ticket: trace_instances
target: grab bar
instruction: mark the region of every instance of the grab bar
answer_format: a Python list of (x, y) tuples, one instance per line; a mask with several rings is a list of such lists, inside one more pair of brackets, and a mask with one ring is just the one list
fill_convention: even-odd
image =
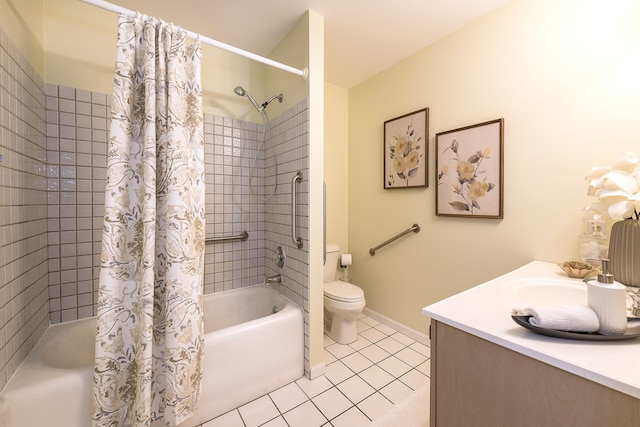
[(326, 238), (326, 183), (327, 182), (323, 181), (323, 265), (327, 264), (326, 263), (326, 256), (327, 258), (326, 247), (327, 243)]
[(301, 249), (303, 245), (302, 238), (296, 236), (296, 215), (297, 217), (296, 208), (296, 183), (301, 182), (303, 178), (303, 175), (301, 171), (298, 171), (293, 178), (291, 184), (291, 194), (292, 230), (291, 234), (293, 243), (297, 246), (298, 249)]
[(245, 231), (240, 235), (221, 237), (211, 237), (205, 238), (205, 244), (236, 240), (246, 241), (247, 240), (249, 236), (247, 231)]
[(381, 248), (411, 232), (413, 232), (418, 233), (420, 230), (420, 226), (417, 224), (413, 224), (410, 228), (385, 241), (377, 246), (374, 247), (369, 249), (370, 256), (374, 256), (376, 251)]

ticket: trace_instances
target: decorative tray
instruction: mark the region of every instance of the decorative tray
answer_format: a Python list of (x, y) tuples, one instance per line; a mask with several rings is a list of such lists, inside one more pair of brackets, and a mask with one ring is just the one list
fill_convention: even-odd
[(627, 329), (623, 335), (603, 335), (596, 333), (574, 332), (555, 330), (538, 327), (530, 324), (529, 321), (530, 316), (517, 316), (511, 315), (512, 319), (519, 325), (536, 333), (547, 336), (555, 337), (578, 340), (603, 341), (613, 341), (630, 339), (640, 337), (640, 322), (637, 322), (630, 319)]

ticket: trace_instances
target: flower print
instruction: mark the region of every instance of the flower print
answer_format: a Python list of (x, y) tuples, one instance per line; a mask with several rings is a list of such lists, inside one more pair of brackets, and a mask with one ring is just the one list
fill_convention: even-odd
[(388, 156), (392, 160), (393, 172), (387, 176), (387, 185), (394, 187), (397, 179), (401, 179), (405, 186), (409, 186), (410, 179), (414, 177), (419, 169), (420, 162), (423, 156), (420, 152), (421, 148), (419, 144), (423, 137), (417, 137), (415, 130), (411, 122), (404, 132), (394, 135), (395, 144), (390, 145)]
[(411, 150), (405, 159), (406, 167), (408, 169), (412, 169), (418, 166), (420, 158), (420, 155), (417, 150)]
[(399, 156), (404, 156), (411, 145), (406, 136), (402, 136), (397, 139), (397, 143), (394, 148), (394, 149), (396, 156), (401, 155)]
[(475, 168), (473, 164), (467, 161), (459, 161), (457, 164), (456, 169), (462, 183), (463, 182), (469, 182), (473, 180), (475, 172)]
[(404, 157), (400, 156), (395, 156), (393, 160), (393, 165), (394, 169), (398, 175), (404, 174), (403, 173), (405, 169), (405, 162)]
[(468, 198), (473, 201), (477, 200), (485, 195), (489, 188), (489, 184), (485, 183), (475, 182), (468, 188)]
[[(450, 145), (443, 150), (443, 154), (449, 150), (454, 154), (453, 159), (456, 163), (456, 172), (457, 178), (451, 184), (453, 193), (458, 196), (459, 200), (454, 200), (448, 204), (456, 211), (464, 211), (473, 214), (477, 210), (481, 210), (479, 200), (486, 196), (488, 192), (495, 188), (495, 184), (487, 181), (486, 171), (481, 167), (484, 160), (489, 158), (491, 150), (487, 147), (482, 151), (477, 151), (465, 159), (461, 157), (459, 142), (454, 138)], [(444, 177), (448, 175), (448, 164), (444, 164), (438, 174), (438, 185), (445, 184)]]

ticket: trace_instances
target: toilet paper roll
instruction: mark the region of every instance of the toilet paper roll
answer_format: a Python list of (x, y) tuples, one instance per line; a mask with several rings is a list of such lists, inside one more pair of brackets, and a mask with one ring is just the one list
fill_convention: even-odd
[(347, 253), (345, 253), (341, 255), (341, 260), (340, 262), (342, 267), (346, 267), (352, 265), (352, 255)]

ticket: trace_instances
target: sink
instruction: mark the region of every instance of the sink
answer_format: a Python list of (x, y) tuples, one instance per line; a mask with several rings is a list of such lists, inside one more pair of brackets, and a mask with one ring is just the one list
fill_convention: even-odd
[(577, 305), (587, 305), (587, 293), (586, 284), (581, 281), (562, 279), (545, 279), (520, 279), (509, 282), (505, 284), (505, 291), (512, 296), (514, 304), (518, 307), (535, 306), (554, 306)]

